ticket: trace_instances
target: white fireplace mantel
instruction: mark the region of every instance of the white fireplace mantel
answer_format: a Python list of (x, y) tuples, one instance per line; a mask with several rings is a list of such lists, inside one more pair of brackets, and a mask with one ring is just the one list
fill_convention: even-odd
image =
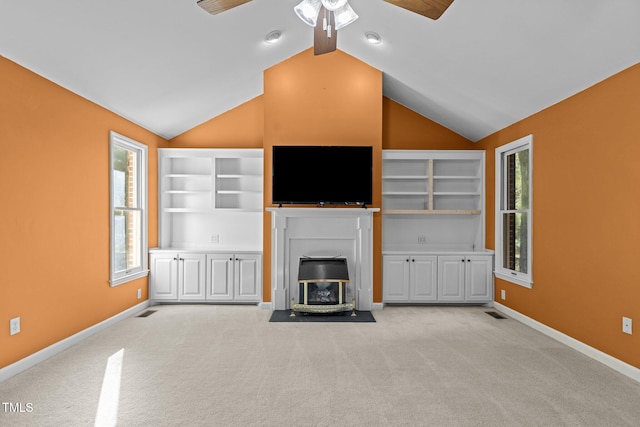
[(272, 263), (272, 310), (289, 310), (291, 298), (297, 298), (298, 289), (297, 284), (298, 262), (301, 256), (320, 256), (324, 257), (341, 256), (347, 259), (351, 285), (355, 297), (357, 310), (370, 311), (373, 305), (373, 212), (379, 212), (379, 208), (266, 208), (272, 215), (271, 255)]

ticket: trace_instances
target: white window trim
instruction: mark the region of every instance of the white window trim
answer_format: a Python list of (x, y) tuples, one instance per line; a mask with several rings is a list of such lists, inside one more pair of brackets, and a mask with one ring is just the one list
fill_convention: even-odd
[[(496, 277), (519, 285), (531, 289), (533, 284), (533, 244), (532, 246), (533, 235), (533, 136), (529, 135), (497, 148), (495, 152), (495, 243), (495, 269), (494, 273)], [(502, 213), (503, 177), (504, 176), (502, 157), (507, 152), (520, 150), (521, 149), (529, 149), (529, 198), (528, 233), (528, 273), (526, 274), (503, 268), (502, 266), (503, 254), (503, 240)]]
[[(148, 256), (148, 221), (147, 217), (148, 213), (148, 163), (147, 146), (110, 130), (109, 161), (109, 204), (110, 210), (109, 214), (110, 220), (110, 278), (109, 282), (111, 287), (117, 286), (136, 279), (148, 276), (149, 273), (147, 260)], [(115, 273), (115, 253), (114, 232), (115, 228), (114, 219), (114, 208), (113, 161), (113, 147), (117, 145), (131, 151), (136, 151), (139, 156), (138, 180), (140, 192), (141, 222), (141, 243), (140, 248), (141, 266), (123, 273)]]

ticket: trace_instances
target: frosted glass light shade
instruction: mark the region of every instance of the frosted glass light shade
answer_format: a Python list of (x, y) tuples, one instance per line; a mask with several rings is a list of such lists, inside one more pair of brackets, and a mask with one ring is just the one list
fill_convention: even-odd
[(343, 7), (334, 11), (335, 25), (335, 29), (338, 30), (348, 25), (358, 19), (358, 16), (347, 2)]
[(317, 20), (322, 3), (321, 0), (302, 0), (294, 9), (295, 13), (297, 14), (300, 19), (308, 25), (312, 27), (316, 27)]
[(346, 5), (348, 0), (321, 0), (322, 4), (327, 10), (336, 12), (335, 11), (345, 6)]

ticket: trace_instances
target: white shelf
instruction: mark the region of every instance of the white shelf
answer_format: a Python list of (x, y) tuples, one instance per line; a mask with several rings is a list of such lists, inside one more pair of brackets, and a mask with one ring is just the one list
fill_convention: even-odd
[(383, 150), (382, 166), (383, 170), (382, 213), (383, 217), (382, 236), (383, 251), (392, 247), (415, 251), (419, 248), (481, 248), (485, 246), (484, 196), (484, 181), (485, 153), (480, 150), (443, 151), (437, 150)]
[(212, 192), (208, 190), (164, 190), (166, 191), (162, 191), (166, 194), (209, 194)]
[(397, 191), (393, 192), (385, 192), (381, 194), (384, 196), (424, 196), (430, 194), (427, 192), (406, 192)]
[(479, 210), (408, 210), (410, 209), (404, 210), (397, 209), (397, 210), (390, 209), (388, 210), (383, 210), (381, 214), (388, 215), (480, 215), (482, 212)]
[(433, 195), (436, 196), (480, 196), (481, 194), (477, 192), (434, 192)]
[(428, 179), (428, 175), (398, 175), (396, 176), (383, 176), (382, 179), (385, 180), (424, 180)]
[(478, 180), (481, 178), (477, 176), (434, 176), (433, 179), (436, 180)]
[(159, 183), (159, 245), (164, 248), (179, 245), (183, 247), (212, 248), (233, 245), (245, 245), (262, 247), (263, 172), (263, 149), (159, 149), (158, 161)]
[(216, 175), (216, 178), (221, 179), (252, 179), (250, 178), (258, 179), (262, 179), (262, 176), (257, 175), (253, 174), (233, 174), (235, 175), (229, 174), (220, 174)]
[(167, 174), (163, 176), (169, 178), (210, 178), (213, 176), (210, 174)]

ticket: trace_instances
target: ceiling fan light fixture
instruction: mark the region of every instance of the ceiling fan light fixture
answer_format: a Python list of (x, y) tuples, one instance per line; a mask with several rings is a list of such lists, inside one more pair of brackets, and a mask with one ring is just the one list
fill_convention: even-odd
[(322, 4), (321, 0), (302, 0), (294, 9), (295, 12), (300, 19), (308, 25), (312, 27), (316, 26), (319, 13)]
[(330, 11), (334, 11), (334, 12), (342, 8), (346, 5), (347, 5), (348, 0), (321, 0), (322, 5), (328, 10)]
[(335, 23), (335, 29), (338, 30), (345, 27), (353, 22), (358, 19), (358, 16), (348, 3), (345, 2), (344, 6), (334, 11)]

